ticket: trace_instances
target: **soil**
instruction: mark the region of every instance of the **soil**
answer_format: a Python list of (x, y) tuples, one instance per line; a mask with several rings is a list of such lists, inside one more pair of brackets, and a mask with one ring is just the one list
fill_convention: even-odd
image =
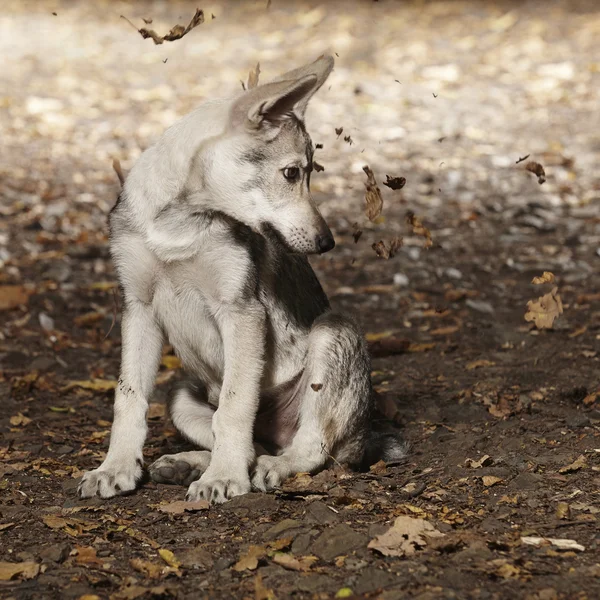
[[(600, 385), (600, 181), (597, 170), (600, 148), (600, 66), (597, 52), (600, 12), (596, 2), (455, 2), (269, 3), (225, 2), (203, 6), (208, 20), (179, 40), (156, 47), (118, 17), (122, 13), (141, 27), (145, 17), (160, 34), (190, 19), (196, 7), (190, 3), (9, 2), (0, 16), (2, 147), (0, 151), (0, 290), (3, 295), (0, 314), (0, 541), (0, 598), (367, 598), (579, 599), (600, 597)], [(362, 324), (373, 350), (373, 380), (380, 408), (411, 444), (407, 462), (355, 474), (337, 465), (317, 475), (296, 477), (275, 494), (250, 493), (215, 508), (178, 512), (170, 503), (184, 498), (185, 489), (147, 482), (131, 496), (80, 501), (75, 492), (81, 473), (100, 464), (107, 447), (120, 350), (118, 295), (108, 251), (106, 216), (119, 190), (110, 160), (119, 158), (125, 171), (164, 128), (203, 99), (231, 93), (260, 60), (262, 81), (319, 53), (328, 46), (338, 54), (335, 73), (312, 103), (307, 120), (324, 172), (314, 174), (314, 193), (335, 235), (337, 249), (312, 261), (333, 305), (352, 314)], [(164, 415), (165, 398), (180, 372), (167, 347), (153, 400), (145, 461), (190, 448), (178, 438)], [(401, 556), (386, 556), (368, 545), (403, 515), (427, 521), (444, 536), (424, 538)], [(544, 271), (553, 272), (565, 310), (548, 330), (524, 320), (526, 304), (551, 290), (530, 282)], [(372, 168), (385, 200), (381, 219), (371, 223), (364, 214), (365, 164)], [(401, 236), (405, 242), (390, 259), (377, 256), (371, 244)], [(431, 231), (432, 247), (406, 223), (409, 210)], [(552, 543), (527, 544), (531, 537), (575, 540), (575, 548), (562, 550)], [(546, 182), (541, 184), (525, 166), (531, 159), (545, 166)], [(384, 187), (385, 175), (407, 179), (401, 191)], [(29, 565), (10, 576), (5, 563)]]

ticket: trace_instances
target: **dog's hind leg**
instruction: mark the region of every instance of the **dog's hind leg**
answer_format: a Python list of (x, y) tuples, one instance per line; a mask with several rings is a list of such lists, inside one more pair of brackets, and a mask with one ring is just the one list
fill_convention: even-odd
[(149, 467), (149, 473), (152, 480), (158, 483), (174, 484), (187, 486), (199, 478), (209, 465), (211, 456), (210, 450), (213, 445), (212, 420), (215, 409), (208, 404), (208, 395), (205, 386), (200, 382), (186, 381), (177, 386), (169, 402), (169, 414), (174, 425), (181, 435), (194, 444), (207, 450), (184, 452), (176, 454), (162, 456)]
[(370, 379), (370, 360), (362, 334), (352, 320), (336, 312), (327, 312), (316, 320), (309, 334), (309, 345), (304, 372), (296, 390), (299, 415), (298, 428), (290, 444), (277, 456), (258, 456), (252, 484), (258, 489), (265, 490), (279, 486), (284, 479), (297, 472), (312, 472), (320, 468), (330, 459), (349, 464), (358, 464), (362, 461), (368, 436), (372, 397)]

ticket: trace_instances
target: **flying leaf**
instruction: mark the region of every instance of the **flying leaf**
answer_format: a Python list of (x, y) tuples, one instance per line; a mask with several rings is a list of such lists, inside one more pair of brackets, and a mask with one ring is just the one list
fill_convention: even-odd
[(403, 177), (391, 177), (390, 175), (386, 175), (386, 181), (382, 183), (393, 190), (399, 190), (404, 187), (406, 183), (406, 179)]
[(425, 238), (425, 243), (424, 248), (428, 249), (433, 245), (431, 233), (429, 229), (424, 226), (419, 218), (413, 213), (409, 212), (406, 217), (406, 221), (412, 228), (414, 234)]
[(526, 164), (525, 168), (529, 171), (535, 174), (538, 178), (538, 182), (541, 186), (546, 180), (544, 167), (540, 164), (533, 161), (531, 161)]
[(250, 70), (248, 77), (247, 84), (247, 89), (249, 90), (257, 87), (259, 79), (260, 72), (260, 64), (261, 63), (257, 62), (256, 67)]
[(416, 550), (424, 548), (427, 544), (427, 538), (442, 537), (444, 534), (435, 529), (431, 523), (420, 518), (415, 518), (407, 516), (401, 516), (396, 518), (393, 525), (384, 533), (369, 542), (368, 547), (377, 551), (386, 556), (404, 556), (414, 554)]
[(367, 176), (365, 200), (366, 204), (366, 214), (370, 221), (375, 221), (380, 216), (383, 206), (383, 201), (379, 187), (378, 187), (372, 170), (366, 164), (363, 169)]
[(171, 29), (166, 35), (162, 36), (158, 35), (154, 30), (145, 28), (145, 27), (139, 29), (128, 19), (122, 15), (120, 16), (129, 23), (139, 32), (143, 39), (151, 38), (157, 46), (158, 45), (166, 41), (174, 41), (182, 38), (193, 29), (204, 22), (204, 14), (201, 9), (197, 9), (189, 24), (185, 27), (178, 24), (171, 28)]
[(371, 245), (378, 257), (386, 259), (392, 258), (400, 247), (402, 247), (404, 239), (397, 237), (392, 239), (388, 248), (384, 241), (380, 239), (380, 241)]
[(554, 287), (549, 293), (544, 295), (535, 300), (528, 301), (527, 306), (527, 311), (524, 318), (528, 322), (534, 321), (535, 326), (539, 329), (548, 329), (552, 328), (554, 321), (559, 315), (563, 313), (563, 305), (560, 297), (558, 294), (558, 288)]

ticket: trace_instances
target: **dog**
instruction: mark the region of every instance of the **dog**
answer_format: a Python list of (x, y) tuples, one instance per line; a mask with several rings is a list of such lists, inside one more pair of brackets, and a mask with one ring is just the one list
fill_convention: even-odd
[(332, 56), (323, 57), (227, 100), (208, 101), (167, 130), (155, 145), (145, 151), (131, 170), (109, 219), (111, 252), (123, 295), (121, 374), (115, 391), (114, 417), (108, 452), (102, 466), (84, 474), (78, 489), (79, 496), (108, 498), (133, 491), (143, 477), (143, 447), (147, 433), (146, 415), (165, 339), (173, 346), (190, 378), (177, 386), (168, 405), (171, 420), (180, 433), (201, 450), (163, 456), (148, 468), (151, 478), (158, 482), (188, 485), (187, 499), (220, 503), (253, 489), (269, 491), (297, 472), (315, 472), (331, 461), (355, 466), (379, 459), (400, 460), (406, 450), (395, 434), (375, 434), (369, 424), (373, 407), (369, 355), (362, 333), (352, 319), (332, 309), (306, 255), (333, 250), (334, 237), (309, 192), (314, 150), (303, 120), (308, 102), (327, 79), (335, 64)]

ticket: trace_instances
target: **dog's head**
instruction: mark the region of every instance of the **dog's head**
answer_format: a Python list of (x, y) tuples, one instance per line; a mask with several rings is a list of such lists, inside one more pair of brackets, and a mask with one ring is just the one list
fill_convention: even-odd
[(333, 57), (323, 56), (312, 63), (283, 75), (271, 82), (249, 90), (235, 100), (231, 108), (228, 127), (224, 135), (216, 138), (203, 149), (204, 183), (207, 192), (233, 217), (260, 231), (274, 233), (293, 252), (306, 254), (326, 252), (334, 247), (335, 243), (331, 232), (311, 197), (310, 180), (313, 167), (313, 146), (304, 124), (304, 114), (310, 98), (324, 83), (333, 67)]

